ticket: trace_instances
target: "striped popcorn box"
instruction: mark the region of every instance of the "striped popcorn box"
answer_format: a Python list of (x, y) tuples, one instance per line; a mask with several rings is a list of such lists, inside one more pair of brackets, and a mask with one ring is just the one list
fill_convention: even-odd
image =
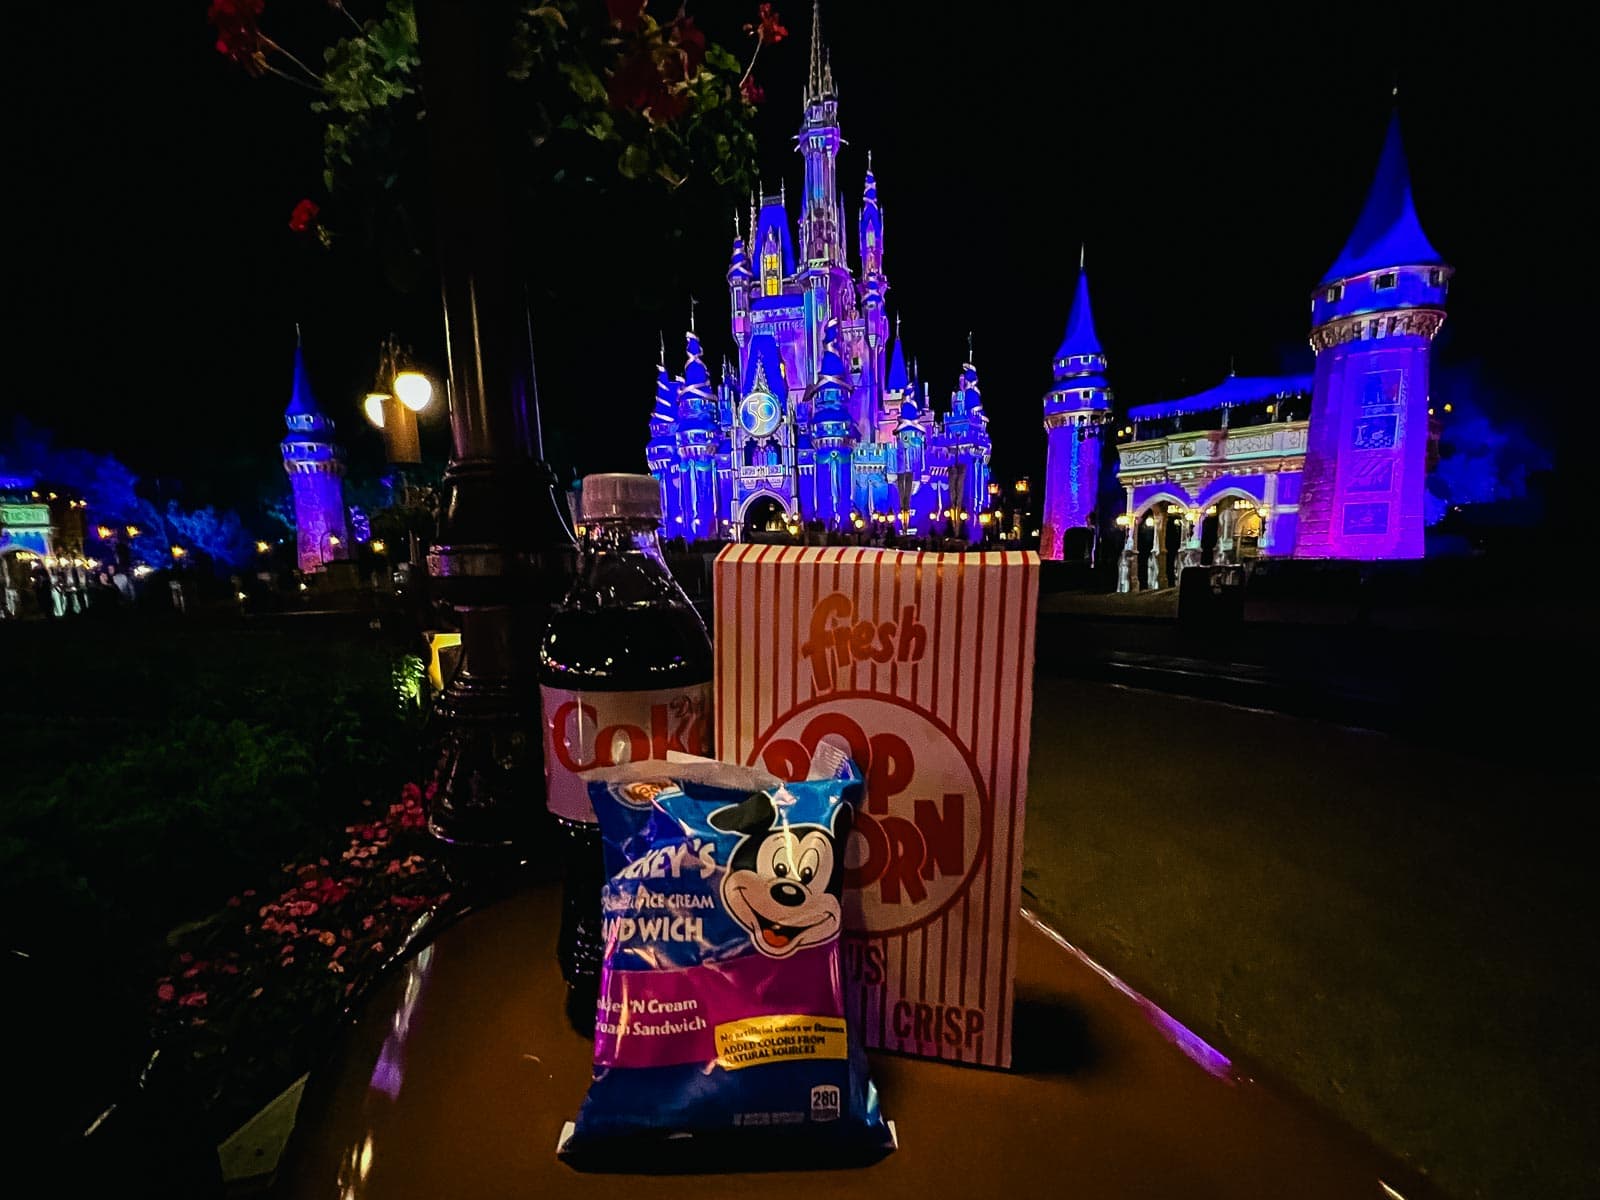
[(846, 751), (866, 775), (868, 789), (845, 850), (846, 982), (858, 989), (867, 1045), (926, 1057), (994, 1066), (1010, 1065), (1012, 1001), (1031, 710), (1038, 557), (1021, 551), (956, 554), (742, 544), (724, 549), (715, 567), (716, 745), (722, 758), (765, 767), (782, 779), (822, 774)]

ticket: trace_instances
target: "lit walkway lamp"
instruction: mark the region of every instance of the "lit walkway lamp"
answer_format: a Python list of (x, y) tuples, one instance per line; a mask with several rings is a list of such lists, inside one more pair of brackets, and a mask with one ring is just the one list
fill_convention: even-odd
[(433, 388), (430, 379), (411, 364), (409, 353), (399, 347), (392, 333), (381, 346), (377, 372), (374, 382), (363, 403), (363, 410), (369, 422), (382, 432), (387, 462), (397, 466), (418, 465), (421, 461), (417, 415), (428, 407), (432, 400)]

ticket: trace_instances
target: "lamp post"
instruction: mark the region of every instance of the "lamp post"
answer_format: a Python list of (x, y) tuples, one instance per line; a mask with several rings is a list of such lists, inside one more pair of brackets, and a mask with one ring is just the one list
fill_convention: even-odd
[(408, 486), (404, 468), (422, 463), (417, 415), (430, 406), (434, 389), (430, 378), (414, 366), (409, 350), (402, 349), (394, 335), (390, 334), (381, 345), (376, 377), (362, 404), (365, 418), (382, 433), (386, 461), (396, 469), (401, 504), (406, 502)]
[(491, 93), (505, 82), (504, 53), (511, 40), (507, 10), (492, 0), (420, 0), (416, 3), (445, 326), (453, 452), (444, 479), (440, 526), (426, 559), (439, 596), (461, 614), (461, 662), (434, 710), (443, 737), (428, 828), (440, 841), (497, 859), (526, 859), (544, 827), (541, 735), (537, 681), (537, 647), (549, 610), (569, 575), (574, 548), (558, 516), (552, 475), (543, 462), (530, 399), (532, 368), (521, 286), (514, 274), (509, 202), (501, 164), (512, 158), (512, 140), (500, 123), (516, 107)]

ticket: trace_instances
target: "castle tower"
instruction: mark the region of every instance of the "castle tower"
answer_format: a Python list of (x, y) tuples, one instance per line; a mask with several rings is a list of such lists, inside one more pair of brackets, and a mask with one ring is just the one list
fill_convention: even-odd
[[(883, 370), (883, 361), (888, 340), (888, 324), (885, 303), (889, 284), (883, 269), (883, 218), (878, 202), (876, 182), (869, 151), (865, 178), (863, 200), (858, 227), (858, 238), (863, 288), (862, 308), (866, 353), (863, 360), (863, 410), (858, 415), (862, 438), (873, 439), (874, 427), (886, 415), (893, 420), (893, 406), (888, 401)], [(890, 437), (878, 437), (886, 442)]]
[(1295, 558), (1411, 559), (1422, 558), (1431, 342), (1445, 319), (1444, 303), (1451, 271), (1425, 236), (1415, 212), (1397, 110), (1392, 117), (1374, 181), (1358, 223), (1341, 253), (1313, 294), (1311, 344), (1317, 355), (1305, 467), (1299, 500), (1298, 529), (1279, 530), (1293, 538)]
[[(971, 361), (965, 362), (942, 427), (943, 437), (949, 452), (949, 519), (951, 529), (972, 540), (981, 530), (980, 513), (990, 506), (987, 490), (992, 443), (987, 430), (988, 419), (984, 408), (976, 366)], [(969, 335), (969, 359), (972, 354)]]
[(294, 361), (293, 392), (284, 416), (288, 432), (281, 445), (284, 468), (290, 478), (297, 533), (297, 563), (301, 572), (320, 572), (328, 561), (348, 559), (351, 547), (342, 482), (344, 471), (343, 451), (333, 440), (334, 423), (319, 409), (309, 385), (303, 359), (303, 350), (297, 335)]
[(1112, 395), (1105, 377), (1107, 362), (1095, 330), (1081, 253), (1080, 271), (1064, 337), (1053, 359), (1054, 385), (1044, 398), (1044, 425), (1047, 435), (1047, 459), (1041, 530), (1040, 557), (1060, 561), (1069, 530), (1091, 529), (1080, 551), (1074, 538), (1074, 557), (1088, 557), (1094, 536), (1091, 523), (1096, 507), (1102, 461), (1104, 424), (1109, 420)]
[(650, 415), (646, 456), (648, 468), (661, 490), (662, 527), (671, 536), (676, 536), (680, 530), (683, 509), (676, 466), (677, 385), (666, 368), (663, 342), (661, 357), (663, 361), (658, 365), (654, 406)]
[[(737, 213), (734, 215), (734, 238), (727, 278), (730, 291), (730, 305), (732, 317), (732, 330), (740, 362), (734, 370), (735, 375), (742, 369), (743, 359), (750, 335), (750, 309), (751, 293), (755, 285), (755, 279), (740, 231)], [(751, 237), (755, 238), (755, 230), (752, 226)]]
[(720, 442), (715, 400), (698, 335), (691, 329), (686, 335), (686, 363), (677, 396), (676, 442), (681, 463), (680, 486), (682, 501), (681, 520), (674, 520), (668, 533), (680, 534), (692, 540), (716, 537), (718, 522), (715, 507), (715, 458)]
[(827, 327), (819, 377), (815, 386), (811, 410), (811, 434), (815, 465), (815, 494), (813, 515), (833, 527), (843, 526), (850, 517), (853, 492), (851, 461), (857, 431), (849, 406), (854, 385), (840, 355), (837, 323), (830, 321)]
[(831, 64), (820, 32), (820, 0), (814, 0), (809, 70), (798, 147), (804, 159), (804, 187), (800, 220), (800, 282), (803, 290), (805, 322), (808, 335), (807, 375), (814, 379), (820, 376), (825, 333), (830, 321), (842, 319), (855, 287), (849, 275), (837, 182), (837, 158), (842, 142)]

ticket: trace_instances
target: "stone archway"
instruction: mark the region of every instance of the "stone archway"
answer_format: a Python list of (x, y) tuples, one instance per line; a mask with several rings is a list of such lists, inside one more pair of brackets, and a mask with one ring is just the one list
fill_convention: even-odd
[(1183, 553), (1189, 528), (1189, 507), (1185, 500), (1168, 491), (1147, 498), (1134, 517), (1131, 531), (1137, 552), (1136, 568), (1137, 590), (1156, 590), (1177, 586), (1183, 563)]
[(736, 526), (741, 540), (751, 541), (786, 533), (792, 516), (784, 499), (773, 492), (758, 492), (745, 499), (736, 517)]

